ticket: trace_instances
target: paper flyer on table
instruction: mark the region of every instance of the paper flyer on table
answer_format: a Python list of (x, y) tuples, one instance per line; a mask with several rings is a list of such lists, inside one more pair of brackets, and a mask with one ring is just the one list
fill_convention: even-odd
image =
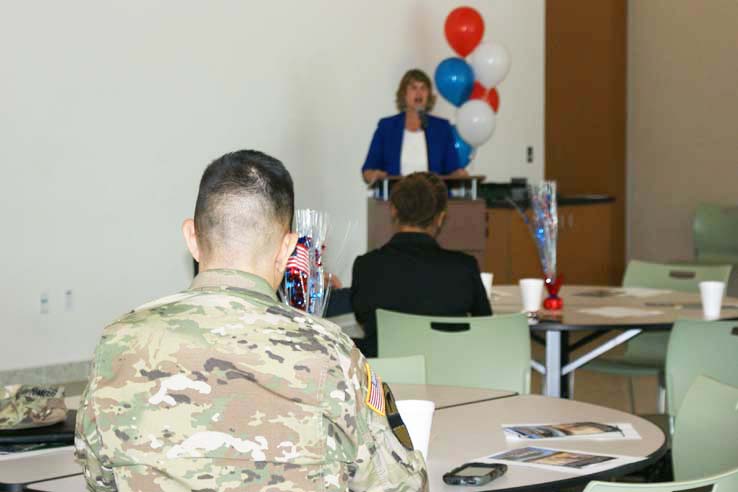
[(533, 447), (523, 447), (498, 453), (480, 458), (473, 461), (492, 462), (498, 462), (545, 469), (574, 474), (591, 474), (642, 460), (644, 458), (610, 454), (605, 455), (573, 450), (562, 450), (553, 448)]
[(613, 318), (632, 317), (636, 317), (657, 316), (663, 314), (663, 311), (651, 310), (647, 310), (636, 308), (613, 306), (581, 309), (577, 311), (581, 313)]
[(527, 423), (501, 424), (507, 441), (520, 441), (550, 439), (565, 440), (636, 440), (641, 438), (638, 432), (633, 428), (632, 424), (625, 423), (572, 422), (574, 423)]

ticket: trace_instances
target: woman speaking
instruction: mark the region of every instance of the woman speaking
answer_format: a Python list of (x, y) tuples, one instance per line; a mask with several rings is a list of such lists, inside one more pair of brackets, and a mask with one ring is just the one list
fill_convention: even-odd
[(441, 175), (458, 177), (467, 175), (466, 171), (462, 168), (454, 144), (454, 139), (450, 123), (445, 119), (432, 116), (427, 113), (434, 107), (436, 97), (432, 92), (432, 82), (424, 72), (418, 69), (411, 69), (402, 77), (396, 95), (396, 104), (400, 114), (380, 119), (374, 135), (362, 170), (364, 182), (370, 183), (388, 176), (406, 175), (415, 172), (430, 172)]

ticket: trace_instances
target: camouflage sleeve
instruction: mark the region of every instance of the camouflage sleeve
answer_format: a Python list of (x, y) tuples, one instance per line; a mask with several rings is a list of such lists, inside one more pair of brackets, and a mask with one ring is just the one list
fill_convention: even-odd
[(386, 397), (392, 400), (391, 395), (385, 395), (380, 380), (374, 377), (364, 357), (359, 350), (353, 347), (351, 353), (351, 363), (349, 371), (355, 393), (356, 438), (357, 454), (354, 472), (349, 484), (351, 490), (371, 491), (375, 490), (402, 492), (427, 491), (428, 487), (425, 463), (420, 452), (412, 450), (409, 439), (403, 439), (409, 446), (405, 447), (400, 441), (389, 423)]
[(91, 492), (113, 492), (117, 491), (114, 479), (112, 468), (103, 466), (104, 461), (100, 456), (101, 444), (100, 436), (97, 429), (96, 420), (92, 406), (89, 400), (90, 383), (83, 393), (77, 413), (74, 444), (75, 448), (75, 458), (83, 467), (87, 490)]

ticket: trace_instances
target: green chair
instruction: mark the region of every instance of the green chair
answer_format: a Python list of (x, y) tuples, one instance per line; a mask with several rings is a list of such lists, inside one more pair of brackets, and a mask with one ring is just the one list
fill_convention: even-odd
[(738, 427), (738, 388), (724, 384), (703, 376), (698, 376), (685, 396), (677, 418), (673, 444), (672, 455), (676, 482), (644, 484), (597, 482), (590, 482), (583, 492), (659, 492), (698, 491), (729, 492), (738, 491)]
[(681, 405), (690, 387), (700, 375), (707, 376), (725, 384), (738, 386), (738, 323), (727, 321), (711, 321), (679, 320), (674, 324), (669, 341), (665, 368), (666, 382), (667, 412), (672, 418), (677, 417)]
[(685, 396), (676, 419), (672, 451), (675, 480), (692, 480), (725, 472), (738, 467), (738, 387), (721, 383), (711, 378), (699, 376), (694, 382)]
[(402, 384), (426, 384), (425, 363), (425, 359), (423, 355), (413, 355), (411, 356), (399, 357), (371, 358), (367, 359), (372, 369), (378, 373), (384, 382)]
[(701, 263), (721, 263), (738, 264), (738, 207), (730, 207), (713, 204), (704, 204), (698, 204), (693, 225), (693, 235), (696, 260)]
[(524, 314), (503, 315), (488, 317), (436, 317), (405, 314), (379, 309), (377, 313), (378, 351), (380, 357), (398, 357), (417, 354), (425, 355), (426, 383), (507, 390), (528, 394), (530, 388), (530, 359), (531, 351), (528, 324)]
[[(593, 360), (581, 369), (629, 377), (629, 383), (631, 412), (635, 413), (633, 377), (642, 376), (659, 376), (659, 412), (663, 413), (665, 409), (665, 386), (663, 373), (669, 336), (669, 332), (655, 332), (653, 333), (642, 333), (628, 342), (623, 356), (615, 358), (602, 358)], [(642, 287), (699, 293), (699, 282), (710, 280), (722, 281), (727, 283), (730, 277), (731, 265), (697, 265), (663, 264), (632, 260), (628, 265), (623, 280), (623, 287)]]
[(590, 482), (584, 490), (584, 492), (678, 492), (682, 491), (687, 492), (729, 492), (738, 491), (738, 468), (728, 472), (700, 479), (686, 481), (676, 482), (641, 484), (605, 482), (594, 481)]

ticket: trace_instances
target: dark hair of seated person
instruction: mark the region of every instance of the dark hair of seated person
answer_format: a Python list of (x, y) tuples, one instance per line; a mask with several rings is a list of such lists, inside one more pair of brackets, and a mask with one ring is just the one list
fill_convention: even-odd
[(427, 229), (432, 228), (437, 217), (448, 209), (448, 192), (445, 184), (437, 175), (426, 172), (415, 172), (402, 179), (393, 187), (390, 197), (395, 222), (400, 229)]

